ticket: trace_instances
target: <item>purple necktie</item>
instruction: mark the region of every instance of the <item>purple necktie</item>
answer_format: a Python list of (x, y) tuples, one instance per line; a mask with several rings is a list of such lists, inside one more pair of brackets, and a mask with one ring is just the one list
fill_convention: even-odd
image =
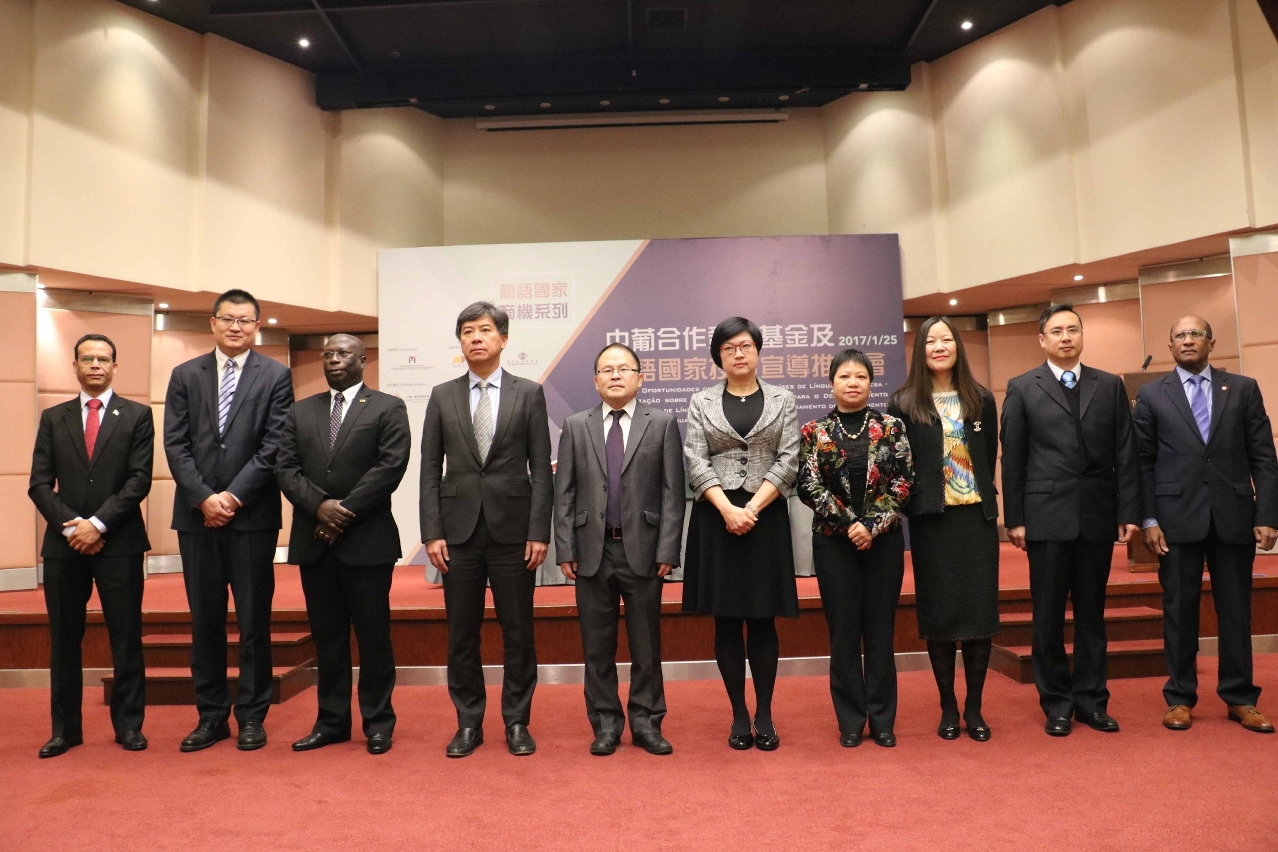
[(1191, 383), (1190, 406), (1204, 443), (1208, 443), (1210, 431), (1210, 412), (1206, 392), (1203, 385), (1206, 380), (1203, 375), (1194, 375), (1187, 380)]
[(610, 413), (613, 419), (606, 441), (606, 451), (608, 486), (608, 493), (606, 505), (605, 521), (607, 528), (618, 528), (622, 526), (622, 508), (621, 479), (624, 462), (624, 443), (621, 425), (621, 417), (625, 414), (624, 410), (615, 410)]
[(330, 420), (330, 451), (334, 447), (342, 424), (343, 418), (344, 397), (342, 392), (336, 392), (334, 396)]

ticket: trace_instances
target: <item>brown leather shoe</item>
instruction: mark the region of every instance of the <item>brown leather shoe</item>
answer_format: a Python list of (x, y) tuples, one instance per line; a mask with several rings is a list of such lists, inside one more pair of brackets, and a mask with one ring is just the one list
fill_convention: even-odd
[(1171, 730), (1188, 730), (1192, 725), (1191, 709), (1186, 705), (1171, 705), (1165, 712), (1162, 722), (1165, 727)]
[(1255, 706), (1247, 705), (1228, 705), (1228, 715), (1230, 719), (1237, 721), (1248, 730), (1260, 733), (1274, 733), (1274, 727), (1270, 720), (1258, 711)]

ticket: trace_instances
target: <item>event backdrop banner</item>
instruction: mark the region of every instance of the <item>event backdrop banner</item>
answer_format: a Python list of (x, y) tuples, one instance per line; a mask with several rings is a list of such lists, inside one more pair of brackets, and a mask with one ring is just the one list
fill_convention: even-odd
[[(759, 376), (796, 393), (800, 424), (828, 412), (832, 404), (827, 371), (833, 354), (851, 346), (865, 351), (876, 368), (871, 404), (881, 409), (905, 375), (900, 257), (896, 234), (454, 246), (382, 250), (379, 259), (379, 360), (381, 389), (405, 399), (414, 430), (411, 469), (395, 496), (394, 509), (409, 562), (424, 564), (417, 514), (420, 428), (432, 387), (462, 374), (466, 368), (455, 333), (455, 317), (469, 303), (487, 299), (510, 316), (509, 344), (502, 359), (505, 370), (544, 384), (553, 446), (566, 416), (601, 403), (592, 383), (594, 357), (610, 342), (625, 342), (638, 353), (643, 375), (640, 402), (676, 413), (683, 428), (689, 395), (722, 379), (710, 355), (709, 339), (717, 322), (734, 314), (750, 318), (762, 329)], [(808, 535), (796, 535), (796, 548), (809, 549)], [(553, 581), (556, 570), (541, 575)]]

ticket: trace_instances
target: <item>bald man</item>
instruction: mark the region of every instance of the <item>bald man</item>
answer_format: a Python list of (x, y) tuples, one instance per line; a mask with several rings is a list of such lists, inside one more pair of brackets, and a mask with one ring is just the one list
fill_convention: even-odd
[(364, 385), (365, 345), (353, 335), (337, 334), (327, 339), (321, 358), (329, 390), (297, 402), (286, 421), (276, 473), (281, 490), (294, 506), (288, 561), (299, 565), (308, 616), (318, 656), (318, 714), (311, 733), (293, 744), (294, 751), (307, 751), (351, 739), (352, 664), (350, 638), (353, 627), (360, 655), (358, 700), (369, 753), (380, 754), (390, 750), (396, 717), (390, 700), (396, 677), (391, 638), (389, 596), (394, 565), (401, 554), (399, 533), (391, 509), (391, 498), (407, 470), (410, 446), (410, 428), (404, 401)]
[(1165, 652), (1169, 677), (1163, 693), (1168, 706), (1162, 722), (1170, 730), (1188, 730), (1197, 698), (1196, 656), (1198, 651), (1200, 598), (1204, 559), (1210, 576), (1219, 634), (1219, 672), (1217, 693), (1227, 706), (1228, 716), (1252, 732), (1272, 733), (1275, 727), (1256, 708), (1260, 690), (1253, 681), (1250, 619), (1252, 571), (1256, 547), (1271, 549), (1278, 538), (1278, 467), (1270, 424), (1257, 381), (1208, 364), (1215, 344), (1209, 322), (1193, 315), (1180, 318), (1170, 329), (1169, 348), (1177, 366), (1173, 372), (1140, 388), (1133, 416), (1143, 476), (1144, 539), (1160, 558), (1159, 578), (1163, 587)]

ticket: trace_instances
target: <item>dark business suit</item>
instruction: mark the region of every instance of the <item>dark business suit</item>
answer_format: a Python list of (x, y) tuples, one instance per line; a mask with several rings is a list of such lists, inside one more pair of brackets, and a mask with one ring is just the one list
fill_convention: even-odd
[(446, 540), (450, 554), (449, 569), (443, 579), (449, 630), (448, 682), (450, 695), (458, 711), (459, 727), (480, 727), (487, 702), (479, 647), (486, 585), (490, 586), (504, 644), (502, 711), (506, 725), (527, 724), (537, 676), (532, 603), (536, 572), (527, 570), (524, 555), (527, 540), (549, 542), (553, 497), (549, 429), (542, 385), (503, 371), (494, 432), (488, 456), (481, 463), (470, 411), (469, 373), (435, 387), (428, 402), (422, 437), (420, 489), (421, 541)]
[[(115, 679), (109, 706), (116, 734), (142, 729), (145, 693), (142, 641), (143, 555), (151, 548), (139, 505), (151, 488), (154, 435), (151, 408), (112, 393), (103, 410), (91, 461), (86, 448), (80, 397), (42, 411), (34, 452), (28, 494), (48, 523), (43, 543), (45, 597), (48, 610), (51, 644), (50, 671), (53, 736), (74, 737), (82, 733), (82, 646), (88, 598), (96, 581), (111, 644)], [(91, 557), (72, 549), (63, 533), (63, 523), (77, 517), (98, 519), (106, 528), (101, 551)]]
[[(241, 371), (223, 433), (218, 430), (219, 369), (213, 352), (188, 361), (173, 370), (166, 395), (164, 434), (165, 451), (176, 486), (172, 528), (177, 530), (193, 630), (191, 663), (200, 720), (223, 722), (232, 710), (227, 681), (226, 623), (229, 585), (234, 598), (240, 638), (240, 681), (234, 710), (239, 724), (263, 722), (270, 702), (272, 673), (270, 634), (271, 603), (274, 590), (274, 553), (281, 522), (281, 502), (273, 471), (285, 420), (293, 399), (290, 369), (251, 350)], [(208, 529), (199, 506), (209, 495), (229, 490), (242, 504), (226, 527)]]
[(1210, 428), (1204, 442), (1177, 371), (1140, 388), (1133, 416), (1143, 475), (1144, 517), (1156, 519), (1170, 551), (1160, 558), (1160, 581), (1163, 587), (1165, 648), (1169, 677), (1163, 693), (1168, 704), (1194, 706), (1197, 698), (1197, 661), (1201, 583), (1204, 557), (1210, 574), (1219, 630), (1219, 675), (1217, 693), (1228, 705), (1256, 705), (1261, 690), (1253, 682), (1250, 620), (1252, 576), (1255, 549), (1254, 526), (1278, 526), (1278, 464), (1269, 420), (1256, 380), (1212, 367)]
[[(1007, 527), (1025, 526), (1033, 608), (1033, 665), (1042, 708), (1048, 717), (1069, 717), (1072, 711), (1090, 715), (1106, 709), (1108, 700), (1104, 610), (1108, 575), (1119, 524), (1140, 524), (1140, 476), (1129, 404), (1120, 377), (1083, 365), (1071, 394), (1045, 364), (1009, 381), (1001, 419), (1004, 516)], [(1075, 628), (1073, 677), (1062, 639), (1066, 602), (1072, 599)]]
[(657, 576), (658, 563), (679, 564), (685, 505), (685, 484), (682, 443), (674, 415), (636, 403), (626, 440), (620, 481), (622, 522), (620, 532), (605, 529), (609, 482), (602, 405), (568, 417), (561, 431), (555, 480), (555, 526), (557, 562), (577, 562), (576, 597), (585, 661), (585, 696), (588, 718), (597, 737), (603, 733), (621, 734), (626, 719), (618, 694), (616, 651), (620, 600), (625, 602), (625, 619), (631, 662), (628, 707), (632, 734), (660, 733), (666, 707), (661, 669), (660, 620), (662, 578)]
[[(278, 456), (277, 482), (294, 507), (288, 561), (299, 565), (309, 620), (319, 656), (318, 717), (313, 731), (341, 737), (350, 736), (352, 669), (350, 635), (353, 626), (359, 646), (360, 670), (358, 697), (365, 736), (393, 733), (396, 717), (390, 700), (396, 677), (391, 639), (389, 597), (394, 565), (401, 554), (399, 536), (390, 501), (408, 466), (410, 430), (405, 404), (398, 398), (362, 386), (349, 402), (335, 441), (330, 448), (332, 395), (329, 390), (298, 402), (288, 416)], [(356, 517), (330, 547), (315, 537), (318, 507), (325, 499), (336, 499)]]

